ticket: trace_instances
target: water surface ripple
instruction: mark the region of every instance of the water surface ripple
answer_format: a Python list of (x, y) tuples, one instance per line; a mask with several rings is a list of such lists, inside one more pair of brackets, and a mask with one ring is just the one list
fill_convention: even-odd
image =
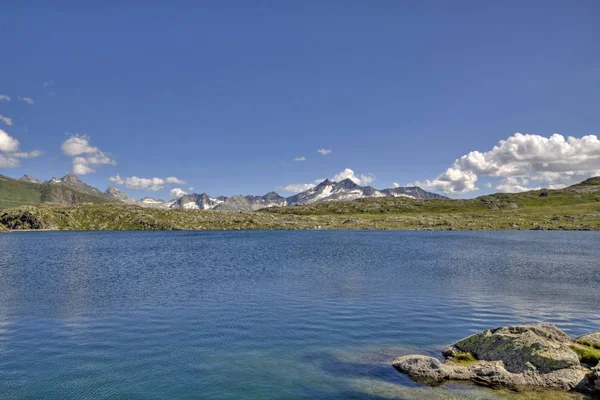
[(476, 331), (505, 324), (541, 321), (553, 322), (572, 335), (600, 329), (600, 232), (256, 232), (37, 232), (0, 234), (0, 394), (6, 399), (192, 399), (283, 398), (394, 399), (498, 398), (507, 394), (461, 385), (447, 385), (436, 388), (421, 387), (393, 370), (390, 362), (395, 356), (417, 351), (437, 355), (442, 346)]

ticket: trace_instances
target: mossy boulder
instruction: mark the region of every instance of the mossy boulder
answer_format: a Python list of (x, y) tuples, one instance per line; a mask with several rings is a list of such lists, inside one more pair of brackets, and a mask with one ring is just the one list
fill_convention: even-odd
[(425, 383), (441, 383), (445, 381), (467, 381), (477, 384), (492, 387), (505, 387), (517, 389), (531, 387), (538, 387), (577, 391), (591, 393), (600, 389), (600, 367), (590, 369), (589, 363), (582, 363), (573, 348), (586, 347), (577, 343), (553, 324), (529, 324), (531, 325), (508, 326), (482, 331), (445, 348), (442, 353), (446, 360), (442, 362), (436, 358), (420, 355), (403, 356), (394, 360), (393, 365), (397, 370)]
[(464, 353), (472, 353), (477, 359), (492, 361), (503, 361), (505, 367), (509, 372), (518, 373), (534, 369), (539, 372), (544, 373), (579, 365), (579, 359), (577, 355), (570, 347), (573, 341), (569, 336), (552, 324), (531, 324), (533, 325), (507, 326), (484, 331), (468, 337), (454, 344), (453, 347)]

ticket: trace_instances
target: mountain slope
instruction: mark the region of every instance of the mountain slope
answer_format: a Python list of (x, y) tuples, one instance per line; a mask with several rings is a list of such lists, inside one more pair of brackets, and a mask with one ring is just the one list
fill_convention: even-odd
[(418, 199), (429, 199), (434, 198), (443, 199), (448, 197), (434, 193), (426, 191), (416, 186), (411, 187), (400, 187), (385, 189), (380, 192), (384, 193), (387, 197), (398, 197), (407, 196)]
[(192, 193), (173, 200), (162, 200), (147, 197), (138, 201), (112, 185), (104, 192), (87, 184), (71, 173), (61, 178), (53, 178), (45, 183), (26, 175), (17, 180), (3, 176), (0, 188), (0, 208), (47, 203), (69, 205), (87, 202), (98, 203), (122, 203), (144, 207), (163, 209), (195, 209), (229, 211), (255, 211), (263, 208), (315, 204), (324, 202), (353, 200), (367, 198), (399, 197), (424, 198), (446, 198), (439, 195), (425, 191), (418, 187), (398, 188), (379, 190), (369, 186), (363, 187), (348, 179), (337, 182), (326, 180), (304, 192), (285, 198), (274, 192), (270, 192), (262, 196), (251, 195), (227, 197), (223, 196), (213, 197), (205, 193), (200, 194)]
[[(443, 230), (542, 230), (600, 230), (600, 178), (559, 190), (542, 190), (519, 193), (490, 195), (468, 200), (438, 199), (417, 199), (406, 197), (363, 198), (352, 201), (332, 201), (289, 207), (267, 207), (258, 212), (225, 213), (206, 210), (166, 210), (121, 204), (81, 204), (70, 206), (43, 204), (0, 211), (0, 224), (9, 229), (122, 230), (170, 230), (174, 229), (217, 230), (232, 229), (380, 229)], [(247, 198), (235, 195), (236, 200), (247, 202)]]
[(114, 202), (116, 201), (93, 187), (75, 181), (69, 176), (65, 182), (56, 178), (51, 182), (36, 183), (28, 179), (13, 179), (0, 174), (0, 209), (15, 207), (23, 205), (33, 205), (43, 203), (49, 203), (65, 205), (71, 205), (81, 203), (105, 203)]
[(224, 199), (220, 198), (214, 198), (205, 193), (199, 194), (193, 193), (191, 194), (187, 194), (181, 197), (174, 201), (170, 208), (175, 209), (211, 209), (224, 202)]

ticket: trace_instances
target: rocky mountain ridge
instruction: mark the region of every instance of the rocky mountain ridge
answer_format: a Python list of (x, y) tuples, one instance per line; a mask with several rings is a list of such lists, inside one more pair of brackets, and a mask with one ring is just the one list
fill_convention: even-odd
[(98, 203), (121, 203), (151, 208), (166, 209), (195, 209), (229, 211), (255, 211), (264, 208), (314, 204), (325, 202), (351, 200), (367, 198), (388, 197), (404, 197), (421, 199), (426, 198), (446, 198), (438, 194), (427, 192), (417, 187), (402, 187), (379, 190), (369, 186), (361, 186), (349, 179), (336, 182), (326, 179), (314, 187), (302, 192), (286, 198), (273, 191), (262, 196), (250, 195), (236, 195), (229, 197), (223, 196), (213, 197), (206, 193), (191, 193), (172, 200), (165, 200), (148, 197), (138, 200), (128, 195), (115, 186), (110, 186), (103, 192), (96, 188), (87, 184), (73, 174), (68, 174), (61, 178), (53, 178), (44, 182), (26, 174), (17, 180), (6, 177), (6, 181), (18, 182), (24, 185), (29, 189), (43, 193), (38, 199), (34, 198), (20, 204), (18, 200), (11, 200), (11, 204), (18, 205), (42, 203), (75, 204), (87, 202)]

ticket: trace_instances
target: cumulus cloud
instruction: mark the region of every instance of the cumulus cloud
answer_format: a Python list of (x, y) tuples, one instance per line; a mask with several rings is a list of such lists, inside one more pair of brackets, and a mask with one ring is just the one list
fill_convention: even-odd
[(19, 147), (19, 141), (15, 138), (11, 137), (8, 133), (3, 130), (0, 129), (0, 152), (6, 152), (4, 153), (14, 152), (18, 151)]
[[(371, 174), (364, 175), (364, 174), (357, 175), (352, 169), (347, 168), (331, 178), (331, 180), (337, 182), (341, 181), (345, 179), (350, 179), (357, 184), (362, 186), (367, 185), (371, 183), (375, 180), (375, 176)], [(303, 183), (291, 184), (284, 186), (278, 186), (277, 189), (283, 191), (294, 193), (302, 192), (310, 189), (314, 187), (326, 179), (315, 179), (312, 183)]]
[(500, 181), (496, 189), (502, 191), (520, 191), (536, 189), (541, 186), (556, 188), (575, 183), (591, 176), (600, 175), (600, 140), (594, 135), (584, 136), (580, 138), (563, 136), (557, 133), (549, 137), (532, 134), (516, 133), (505, 140), (501, 140), (493, 149), (485, 152), (473, 151), (459, 158), (444, 172), (434, 179), (414, 183), (426, 189), (439, 190), (449, 195), (471, 192), (478, 190), (476, 182), (480, 176), (492, 177)]
[(11, 101), (11, 97), (8, 95), (4, 94), (0, 94), (0, 101)]
[(542, 187), (529, 187), (525, 186), (529, 183), (529, 180), (525, 178), (511, 177), (507, 177), (509, 178), (504, 179), (501, 184), (497, 185), (496, 188), (499, 192), (506, 193), (513, 193), (526, 191), (531, 190), (538, 190)]
[(27, 104), (32, 105), (35, 103), (35, 100), (29, 97), (19, 97), (19, 100)]
[(393, 182), (392, 185), (393, 188), (397, 188), (401, 186), (398, 182)]
[(18, 140), (0, 128), (0, 168), (11, 168), (20, 166), (20, 159), (25, 158), (32, 158), (40, 156), (42, 152), (38, 150), (27, 152), (19, 152), (20, 144)]
[(124, 183), (124, 181), (118, 173), (117, 175), (109, 177), (108, 180), (119, 185), (125, 184)]
[(346, 168), (345, 170), (335, 175), (331, 180), (338, 182), (346, 179), (350, 179), (354, 182), (359, 185), (367, 185), (373, 182), (375, 179), (374, 175), (370, 174), (366, 175), (362, 174), (357, 176), (352, 169)]
[(165, 182), (171, 184), (184, 184), (188, 183), (175, 177), (167, 177), (166, 179), (165, 177)]
[(280, 186), (276, 189), (280, 190), (293, 193), (299, 193), (310, 189), (316, 186), (315, 184), (309, 184), (291, 184), (284, 186)]
[(11, 154), (15, 157), (20, 158), (35, 158), (40, 156), (44, 153), (42, 151), (38, 150), (33, 150), (35, 151), (25, 152), (19, 152)]
[(61, 149), (65, 155), (72, 157), (73, 173), (77, 175), (83, 175), (95, 172), (93, 166), (102, 165), (116, 165), (116, 161), (96, 147), (91, 145), (89, 136), (86, 135), (74, 134), (62, 143)]
[(179, 188), (174, 188), (170, 190), (171, 197), (174, 198), (179, 198), (187, 194), (183, 189)]
[(137, 190), (158, 191), (164, 189), (165, 185), (174, 184), (185, 184), (186, 182), (175, 177), (161, 178), (157, 177), (149, 178), (142, 178), (135, 176), (127, 177), (123, 178), (118, 174), (109, 178), (110, 181), (118, 185), (125, 185), (127, 188)]
[(12, 126), (13, 124), (12, 118), (6, 117), (0, 114), (0, 121), (1, 121), (5, 124), (9, 126)]
[(317, 152), (318, 152), (324, 156), (331, 153), (333, 151), (329, 149), (327, 149), (321, 148), (323, 149), (318, 149)]
[(294, 158), (293, 161), (304, 161), (307, 159), (304, 157), (296, 157), (298, 158)]

